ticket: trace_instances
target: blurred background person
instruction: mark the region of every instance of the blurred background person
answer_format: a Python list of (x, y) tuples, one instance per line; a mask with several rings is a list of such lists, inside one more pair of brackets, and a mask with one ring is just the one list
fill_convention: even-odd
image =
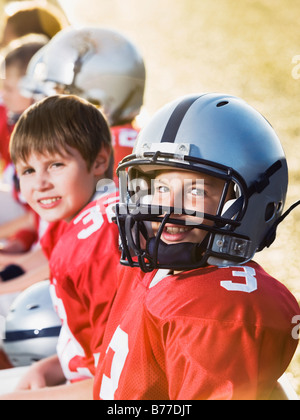
[(0, 104), (1, 114), (1, 126), (0, 151), (2, 159), (4, 162), (4, 170), (10, 163), (9, 150), (9, 143), (10, 135), (17, 120), (24, 110), (32, 104), (32, 99), (23, 96), (20, 91), (19, 87), (19, 83), (26, 73), (27, 67), (29, 62), (36, 52), (46, 44), (47, 39), (42, 36), (34, 35), (29, 35), (11, 42), (2, 53), (3, 63), (2, 67), (5, 75), (3, 82), (2, 97), (2, 104)]
[[(32, 211), (27, 211), (26, 203), (22, 199), (18, 191), (18, 187), (14, 167), (10, 161), (9, 150), (9, 143), (11, 134), (15, 124), (21, 115), (33, 102), (33, 100), (22, 95), (19, 88), (19, 82), (25, 75), (29, 61), (39, 49), (43, 47), (48, 41), (39, 35), (28, 35), (18, 40), (12, 41), (6, 48), (3, 58), (4, 62), (5, 78), (3, 82), (2, 98), (3, 102), (0, 106), (0, 112), (1, 118), (0, 123), (1, 127), (0, 136), (0, 154), (3, 164), (3, 168), (2, 181), (10, 187), (16, 201), (24, 207), (24, 213), (19, 220), (15, 220), (11, 223), (0, 225), (0, 238), (6, 241), (2, 243), (1, 252), (25, 252), (37, 241), (36, 218), (32, 216)], [(3, 205), (2, 212), (8, 211)]]
[[(0, 252), (26, 252), (36, 241), (36, 233), (32, 228), (35, 223), (31, 214), (24, 213), (23, 202), (20, 207), (20, 198), (16, 188), (12, 188), (13, 194), (11, 194), (11, 181), (14, 177), (13, 169), (10, 165), (8, 149), (10, 135), (19, 115), (32, 103), (32, 99), (26, 98), (19, 92), (19, 80), (24, 76), (29, 61), (37, 50), (51, 39), (54, 35), (67, 26), (68, 22), (63, 12), (57, 7), (43, 0), (33, 1), (24, 1), (8, 2), (4, 9), (4, 22), (2, 37), (0, 44), (2, 61), (2, 78), (0, 110), (0, 193), (1, 202), (0, 217)], [(17, 236), (10, 236), (17, 232)]]

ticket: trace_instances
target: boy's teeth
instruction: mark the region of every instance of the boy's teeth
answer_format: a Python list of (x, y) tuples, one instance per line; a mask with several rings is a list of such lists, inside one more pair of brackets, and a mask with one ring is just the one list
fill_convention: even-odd
[(183, 233), (188, 231), (189, 230), (188, 228), (180, 227), (167, 227), (166, 230), (168, 233), (173, 234)]
[(43, 204), (50, 204), (59, 200), (59, 198), (54, 198), (50, 199), (41, 200), (39, 201)]

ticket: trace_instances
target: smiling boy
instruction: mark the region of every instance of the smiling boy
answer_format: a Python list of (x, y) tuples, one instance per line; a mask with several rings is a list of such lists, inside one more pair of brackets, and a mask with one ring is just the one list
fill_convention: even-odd
[[(40, 389), (38, 394), (25, 392), (24, 398), (63, 398), (78, 397), (77, 393), (66, 394), (68, 387), (54, 387), (67, 381), (72, 383), (93, 377), (107, 318), (116, 290), (116, 271), (119, 263), (118, 236), (118, 229), (111, 221), (111, 206), (116, 200), (115, 196), (101, 196), (101, 192), (96, 194), (97, 183), (101, 180), (112, 178), (112, 167), (113, 163), (110, 130), (104, 117), (96, 107), (78, 97), (57, 95), (46, 99), (34, 105), (21, 117), (13, 133), (11, 147), (11, 155), (19, 176), (21, 190), (28, 203), (39, 215), (42, 219), (50, 223), (48, 230), (42, 240), (42, 247), (49, 260), (51, 283), (51, 291), (54, 304), (63, 324), (58, 344), (59, 363), (56, 356), (34, 364), (27, 375), (21, 380), (18, 390)], [(22, 398), (23, 392), (14, 395), (15, 398)]]
[(107, 161), (107, 151), (104, 150), (89, 172), (86, 169), (86, 163), (79, 152), (75, 148), (66, 147), (66, 152), (51, 154), (40, 154), (34, 153), (26, 160), (17, 164), (17, 170), (20, 177), (21, 190), (23, 191), (24, 196), (28, 197), (28, 204), (38, 212), (41, 217), (49, 222), (54, 222), (61, 219), (68, 222), (89, 202), (95, 191), (95, 180), (98, 174), (98, 169), (103, 163)]
[(269, 275), (252, 260), (254, 254), (273, 242), (277, 226), (288, 213), (282, 215), (287, 189), (287, 164), (280, 142), (270, 124), (254, 109), (239, 98), (217, 94), (191, 95), (177, 99), (157, 112), (139, 135), (133, 153), (119, 164), (120, 202), (116, 207), (116, 216), (122, 244), (122, 269), (120, 285), (107, 323), (101, 356), (97, 369), (94, 386), (94, 399), (136, 400), (269, 399), (276, 388), (278, 378), (283, 374), (290, 362), (297, 346), (297, 339), (292, 338), (292, 318), (300, 313), (299, 305), (287, 288)]
[[(29, 205), (38, 212), (41, 218), (50, 222), (61, 220), (70, 221), (90, 201), (94, 194), (98, 180), (105, 177), (109, 178), (109, 165), (111, 153), (110, 136), (109, 130), (104, 119), (99, 120), (99, 111), (87, 103), (74, 97), (62, 96), (57, 96), (31, 107), (25, 114), (13, 135), (11, 150), (12, 159), (14, 160), (20, 180), (20, 187)], [(81, 116), (80, 125), (71, 119)], [(39, 128), (37, 121), (44, 121)], [(104, 137), (100, 143), (99, 134)], [(45, 119), (45, 109), (49, 113)], [(62, 120), (66, 114), (66, 121)], [(93, 124), (93, 131), (89, 128)]]
[[(203, 222), (204, 210), (204, 199), (205, 201), (205, 212), (212, 214), (216, 213), (219, 203), (219, 199), (224, 185), (223, 181), (202, 173), (201, 180), (190, 172), (186, 171), (168, 171), (164, 170), (157, 173), (154, 179), (154, 189), (151, 204), (157, 206), (180, 208), (189, 209), (192, 213), (196, 212), (198, 217), (185, 215), (184, 220), (184, 225), (167, 224), (162, 233), (162, 240), (167, 244), (179, 242), (190, 242), (201, 243), (206, 235), (205, 231), (193, 228), (195, 225)], [(158, 232), (160, 226), (160, 222), (152, 222), (152, 228), (154, 233)], [(232, 187), (227, 198), (233, 195)], [(213, 221), (207, 221), (208, 224), (212, 225)], [(181, 218), (177, 214), (176, 219)], [(184, 195), (182, 198), (182, 194), (184, 190)]]

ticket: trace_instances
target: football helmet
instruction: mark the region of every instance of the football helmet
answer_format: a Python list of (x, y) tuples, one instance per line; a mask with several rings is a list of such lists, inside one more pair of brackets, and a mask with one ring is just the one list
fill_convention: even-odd
[[(209, 265), (223, 266), (243, 264), (252, 258), (255, 253), (270, 245), (274, 241), (277, 225), (281, 220), (287, 192), (288, 178), (287, 162), (280, 141), (270, 123), (257, 111), (241, 99), (233, 96), (215, 93), (187, 95), (170, 103), (156, 113), (138, 136), (132, 155), (123, 159), (118, 168), (120, 188), (120, 202), (116, 207), (116, 219), (119, 227), (122, 252), (121, 264), (139, 266), (146, 272), (158, 268), (186, 270)], [(151, 204), (153, 195), (152, 181), (156, 173), (165, 169), (191, 171), (198, 174), (205, 174), (223, 180), (224, 185), (216, 214), (207, 214), (203, 208), (196, 211), (190, 209), (159, 206)], [(163, 230), (167, 223), (181, 226), (186, 222), (174, 215), (188, 215), (188, 220), (195, 216), (194, 228), (206, 231), (205, 238), (201, 243), (181, 243), (167, 244), (161, 239)], [(161, 223), (157, 233), (153, 234), (151, 227), (153, 222)], [(229, 201), (227, 196), (230, 189), (235, 192)]]
[(35, 56), (29, 64), (27, 74), (22, 83), (22, 92), (27, 91), (27, 95), (36, 93), (48, 96), (58, 93), (77, 95), (102, 108), (110, 124), (116, 125), (133, 120), (139, 113), (143, 103), (145, 84), (145, 66), (142, 56), (134, 44), (123, 35), (114, 30), (97, 27), (88, 27), (84, 28), (67, 28), (58, 33), (37, 56)]
[(53, 307), (49, 289), (50, 282), (46, 280), (35, 284), (19, 294), (13, 303), (6, 318), (5, 329), (5, 337), (3, 341), (4, 350), (14, 367), (29, 366), (34, 362), (50, 356), (56, 354), (56, 347), (61, 327), (61, 322)]
[(26, 75), (20, 79), (19, 84), (19, 89), (21, 93), (24, 97), (29, 97), (34, 99), (34, 101), (38, 101), (48, 96), (47, 91), (45, 84), (45, 78), (46, 74), (45, 72), (44, 57), (47, 45), (47, 44), (39, 50), (31, 59), (27, 66)]

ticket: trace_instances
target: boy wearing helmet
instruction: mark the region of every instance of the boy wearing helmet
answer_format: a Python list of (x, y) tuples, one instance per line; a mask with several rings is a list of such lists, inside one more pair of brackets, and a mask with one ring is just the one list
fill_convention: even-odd
[(122, 279), (109, 317), (94, 386), (94, 399), (194, 400), (199, 399), (270, 399), (276, 387), (277, 381), (289, 365), (298, 343), (292, 336), (292, 318), (300, 312), (298, 303), (290, 292), (252, 260), (255, 253), (274, 241), (277, 224), (281, 221), (287, 186), (287, 165), (281, 145), (273, 129), (263, 117), (243, 101), (234, 97), (216, 94), (182, 97), (161, 109), (139, 135), (133, 154), (124, 159), (119, 166), (120, 190), (120, 202), (117, 206), (116, 215), (122, 246), (122, 264), (129, 267), (123, 267)]

